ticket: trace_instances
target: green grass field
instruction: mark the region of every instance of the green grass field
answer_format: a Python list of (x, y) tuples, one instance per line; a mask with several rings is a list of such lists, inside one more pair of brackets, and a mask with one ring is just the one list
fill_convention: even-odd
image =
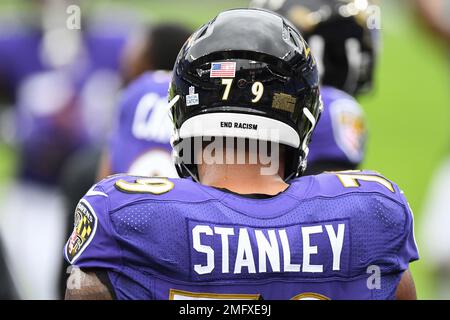
[[(377, 73), (376, 89), (374, 93), (359, 100), (366, 109), (370, 133), (367, 158), (363, 167), (376, 170), (398, 183), (404, 191), (415, 213), (416, 223), (416, 233), (419, 237), (421, 220), (426, 219), (421, 213), (428, 186), (433, 172), (450, 149), (450, 133), (449, 54), (442, 45), (421, 27), (410, 10), (395, 5), (396, 1), (384, 1), (382, 12), (383, 49)], [(155, 20), (167, 20), (183, 22), (194, 27), (205, 22), (220, 10), (231, 7), (243, 7), (248, 2), (239, 0), (220, 1), (216, 0), (201, 1), (187, 0), (180, 1), (168, 0), (163, 1), (159, 0), (145, 1), (129, 1), (138, 7), (144, 15)], [(424, 259), (412, 265), (412, 271), (415, 278), (419, 298), (433, 298), (435, 290), (429, 266)], [(10, 177), (15, 161), (14, 153), (10, 149), (0, 147), (0, 182)], [(418, 244), (425, 240), (418, 237)], [(117, 0), (104, 3), (118, 3)]]

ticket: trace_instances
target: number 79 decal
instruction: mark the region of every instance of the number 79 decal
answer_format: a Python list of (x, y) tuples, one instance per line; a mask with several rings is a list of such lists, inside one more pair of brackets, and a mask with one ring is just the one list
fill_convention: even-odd
[[(258, 82), (254, 82), (252, 86), (251, 91), (254, 96), (254, 97), (251, 101), (253, 102), (251, 103), (256, 103), (261, 99), (264, 92), (264, 86), (261, 82), (257, 81)], [(223, 78), (221, 83), (225, 86), (225, 88), (223, 93), (222, 98), (223, 101), (227, 101), (229, 98), (230, 93), (232, 84), (234, 79), (230, 78)]]

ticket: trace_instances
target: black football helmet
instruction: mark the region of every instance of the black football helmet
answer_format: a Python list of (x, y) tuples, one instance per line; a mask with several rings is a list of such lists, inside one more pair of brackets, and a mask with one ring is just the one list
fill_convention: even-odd
[(259, 7), (274, 11), (286, 17), (300, 30), (310, 46), (319, 66), (319, 71), (322, 84), (332, 86), (342, 90), (354, 96), (368, 91), (372, 88), (373, 76), (379, 44), (379, 31), (373, 26), (369, 26), (368, 20), (374, 8), (369, 0), (252, 0), (249, 7)]
[(190, 37), (181, 50), (174, 67), (172, 80), (169, 90), (169, 104), (175, 131), (172, 141), (176, 166), (180, 177), (197, 176), (196, 164), (183, 162), (181, 143), (184, 139), (208, 136), (230, 137), (274, 141), (267, 133), (275, 129), (279, 134), (276, 142), (287, 146), (288, 152), (285, 174), (286, 180), (298, 175), (305, 169), (310, 137), (322, 110), (319, 89), (319, 78), (316, 63), (307, 44), (294, 26), (279, 15), (269, 11), (257, 9), (235, 9), (220, 13), (217, 17), (204, 25)]

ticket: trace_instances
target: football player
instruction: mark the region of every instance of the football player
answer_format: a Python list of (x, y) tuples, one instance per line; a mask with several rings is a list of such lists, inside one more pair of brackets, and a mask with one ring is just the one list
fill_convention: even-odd
[(179, 179), (117, 175), (108, 178), (93, 186), (76, 207), (74, 230), (65, 247), (65, 257), (74, 266), (66, 291), (66, 299), (389, 299), (414, 299), (416, 295), (409, 265), (418, 255), (413, 233), (413, 217), (403, 193), (394, 183), (375, 172), (342, 172), (300, 177), (305, 168), (310, 138), (322, 110), (317, 65), (306, 42), (292, 24), (276, 13), (254, 9), (236, 9), (223, 12), (195, 32), (181, 50), (175, 65), (169, 93), (169, 107), (174, 127), (172, 142)]
[(321, 91), (324, 107), (324, 111), (312, 138), (306, 174), (316, 174), (324, 171), (356, 169), (364, 159), (367, 136), (366, 122), (363, 110), (354, 97), (360, 94), (370, 91), (376, 59), (378, 42), (378, 30), (370, 30), (367, 22), (370, 13), (368, 1), (361, 4), (353, 0), (342, 1), (338, 0), (252, 0), (250, 7), (259, 7), (275, 11), (289, 19), (302, 33), (309, 45), (317, 61), (322, 85)]
[(115, 128), (112, 133), (108, 149), (103, 157), (99, 173), (99, 179), (103, 178), (113, 173), (121, 173), (125, 172), (136, 175), (176, 177), (176, 172), (171, 159), (170, 137), (173, 129), (167, 111), (167, 91), (171, 78), (171, 70), (180, 49), (190, 35), (190, 30), (180, 25), (167, 23), (156, 26), (150, 30), (149, 36), (142, 49), (134, 49), (135, 54), (129, 54), (128, 63), (126, 63), (127, 74), (135, 77), (139, 75), (125, 90), (119, 104), (119, 110)]

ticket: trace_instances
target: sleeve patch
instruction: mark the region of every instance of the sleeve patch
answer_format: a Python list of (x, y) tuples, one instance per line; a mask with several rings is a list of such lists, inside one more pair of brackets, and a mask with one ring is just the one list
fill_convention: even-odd
[(72, 233), (66, 245), (65, 250), (66, 257), (69, 262), (72, 263), (77, 259), (89, 244), (94, 236), (97, 228), (97, 217), (91, 206), (85, 200), (81, 200), (77, 206), (75, 211), (74, 224), (74, 228)]
[(367, 131), (363, 112), (356, 103), (346, 100), (339, 100), (334, 103), (330, 109), (333, 131), (336, 143), (348, 158), (348, 159), (354, 163), (358, 163), (362, 161), (364, 157), (365, 145), (367, 135)]

